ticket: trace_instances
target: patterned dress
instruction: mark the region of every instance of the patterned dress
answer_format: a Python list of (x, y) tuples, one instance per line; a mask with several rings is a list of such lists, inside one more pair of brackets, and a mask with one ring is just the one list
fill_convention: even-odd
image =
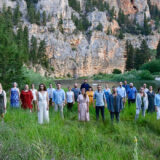
[(79, 104), (80, 111), (78, 117), (80, 122), (81, 121), (89, 121), (89, 112), (87, 112), (87, 103), (89, 103), (89, 99), (88, 94), (85, 100), (85, 98), (84, 98), (82, 94), (81, 93), (78, 97), (77, 101)]
[(10, 101), (11, 107), (18, 108), (19, 106), (19, 89), (17, 88), (11, 88), (11, 92)]

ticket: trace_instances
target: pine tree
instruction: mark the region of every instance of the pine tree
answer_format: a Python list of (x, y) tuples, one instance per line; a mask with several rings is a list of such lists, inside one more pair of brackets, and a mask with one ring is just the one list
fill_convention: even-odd
[(126, 62), (126, 70), (129, 71), (129, 70), (134, 69), (134, 53), (135, 51), (131, 43), (131, 41), (130, 43), (127, 39), (126, 44), (126, 57), (127, 55), (126, 59), (127, 57)]
[(36, 14), (36, 24), (39, 25), (40, 25), (41, 22), (40, 17), (40, 12), (39, 10)]
[(156, 51), (156, 59), (160, 59), (160, 41), (159, 39), (158, 45)]
[(19, 22), (21, 17), (21, 13), (19, 9), (19, 4), (17, 4), (16, 8), (14, 10), (13, 17), (13, 21), (16, 26)]
[(151, 26), (152, 25), (148, 24), (148, 19), (146, 18), (146, 14), (144, 12), (144, 24), (143, 28), (144, 26), (142, 33), (146, 35), (147, 35), (151, 34), (152, 28), (151, 30)]
[(140, 66), (149, 61), (151, 56), (150, 51), (150, 49), (149, 49), (146, 41), (144, 39), (141, 43), (140, 49), (138, 49), (136, 50), (135, 59), (135, 68), (138, 69), (139, 69)]
[(31, 39), (30, 53), (30, 59), (33, 64), (33, 65), (37, 63), (37, 51), (38, 49), (37, 44), (37, 40), (33, 35)]
[(24, 44), (25, 49), (24, 49), (26, 54), (28, 55), (29, 53), (29, 37), (28, 28), (26, 25), (24, 28), (23, 38)]
[(46, 17), (46, 13), (47, 12), (43, 11), (43, 16), (42, 14), (43, 20), (43, 24), (45, 27), (47, 19)]

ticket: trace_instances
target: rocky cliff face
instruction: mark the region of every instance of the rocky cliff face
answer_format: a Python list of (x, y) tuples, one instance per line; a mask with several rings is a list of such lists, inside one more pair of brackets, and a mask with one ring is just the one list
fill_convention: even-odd
[[(23, 15), (23, 26), (27, 25), (29, 29), (29, 33), (30, 39), (33, 34), (38, 40), (45, 39), (47, 44), (46, 53), (49, 59), (49, 62), (55, 71), (49, 74), (52, 76), (60, 77), (69, 75), (74, 76), (87, 76), (99, 73), (111, 73), (113, 69), (117, 68), (124, 71), (125, 67), (125, 60), (124, 56), (125, 52), (125, 43), (127, 39), (131, 40), (132, 44), (137, 47), (139, 47), (142, 39), (146, 39), (148, 44), (151, 49), (156, 49), (159, 38), (160, 38), (158, 33), (154, 31), (154, 35), (148, 36), (125, 34), (125, 38), (121, 40), (116, 37), (116, 35), (120, 27), (118, 23), (115, 19), (111, 21), (109, 19), (109, 15), (104, 11), (99, 11), (97, 8), (89, 12), (85, 15), (91, 24), (87, 31), (91, 34), (89, 36), (85, 33), (79, 31), (75, 33), (76, 27), (72, 19), (72, 15), (74, 15), (78, 18), (80, 18), (80, 14), (73, 9), (73, 8), (69, 6), (68, 0), (39, 0), (35, 6), (37, 10), (41, 12), (45, 11), (47, 15), (51, 15), (51, 20), (47, 22), (46, 26), (40, 26), (36, 24), (30, 24), (26, 18), (27, 12), (27, 6), (25, 0), (19, 0), (15, 1), (7, 0), (1, 0), (0, 3), (1, 10), (3, 5), (5, 2), (6, 7), (10, 6), (11, 8), (15, 8), (16, 4), (19, 3), (21, 11)], [(136, 23), (142, 26), (143, 24), (144, 14), (145, 12), (147, 18), (150, 18), (150, 12), (147, 0), (103, 0), (110, 4), (110, 8), (115, 7), (116, 17), (120, 9), (123, 10), (124, 14), (135, 20), (135, 24)], [(86, 11), (84, 7), (86, 2), (85, 0), (79, 0), (82, 11)], [(63, 26), (63, 33), (60, 32), (59, 25), (59, 21), (61, 17), (63, 21), (62, 28)], [(151, 3), (158, 6), (160, 9), (160, 0), (151, 0)], [(96, 30), (96, 28), (100, 23), (103, 27), (102, 30)], [(46, 71), (41, 68), (37, 68), (44, 75)], [(110, 28), (112, 34), (106, 34)], [(51, 26), (55, 31), (50, 31)]]

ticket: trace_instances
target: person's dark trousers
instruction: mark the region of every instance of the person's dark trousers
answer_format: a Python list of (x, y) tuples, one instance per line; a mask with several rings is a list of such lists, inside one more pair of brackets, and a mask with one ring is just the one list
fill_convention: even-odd
[(99, 111), (101, 111), (102, 120), (104, 121), (105, 119), (104, 112), (104, 108), (106, 107), (102, 106), (96, 106), (96, 119), (99, 120)]
[(135, 103), (135, 99), (128, 99), (128, 106), (132, 105), (131, 104), (131, 103)]
[(67, 103), (67, 109), (70, 111), (72, 111), (73, 105), (73, 103)]
[(52, 106), (52, 98), (49, 98), (49, 106)]
[(111, 121), (113, 124), (114, 118), (114, 114), (116, 117), (116, 121), (119, 122), (119, 112), (110, 112)]

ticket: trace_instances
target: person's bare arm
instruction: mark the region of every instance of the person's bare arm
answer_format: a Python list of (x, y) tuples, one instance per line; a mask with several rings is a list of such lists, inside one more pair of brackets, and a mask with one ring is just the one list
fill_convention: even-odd
[(47, 103), (47, 110), (49, 110), (49, 103), (48, 92), (47, 93), (46, 99)]

